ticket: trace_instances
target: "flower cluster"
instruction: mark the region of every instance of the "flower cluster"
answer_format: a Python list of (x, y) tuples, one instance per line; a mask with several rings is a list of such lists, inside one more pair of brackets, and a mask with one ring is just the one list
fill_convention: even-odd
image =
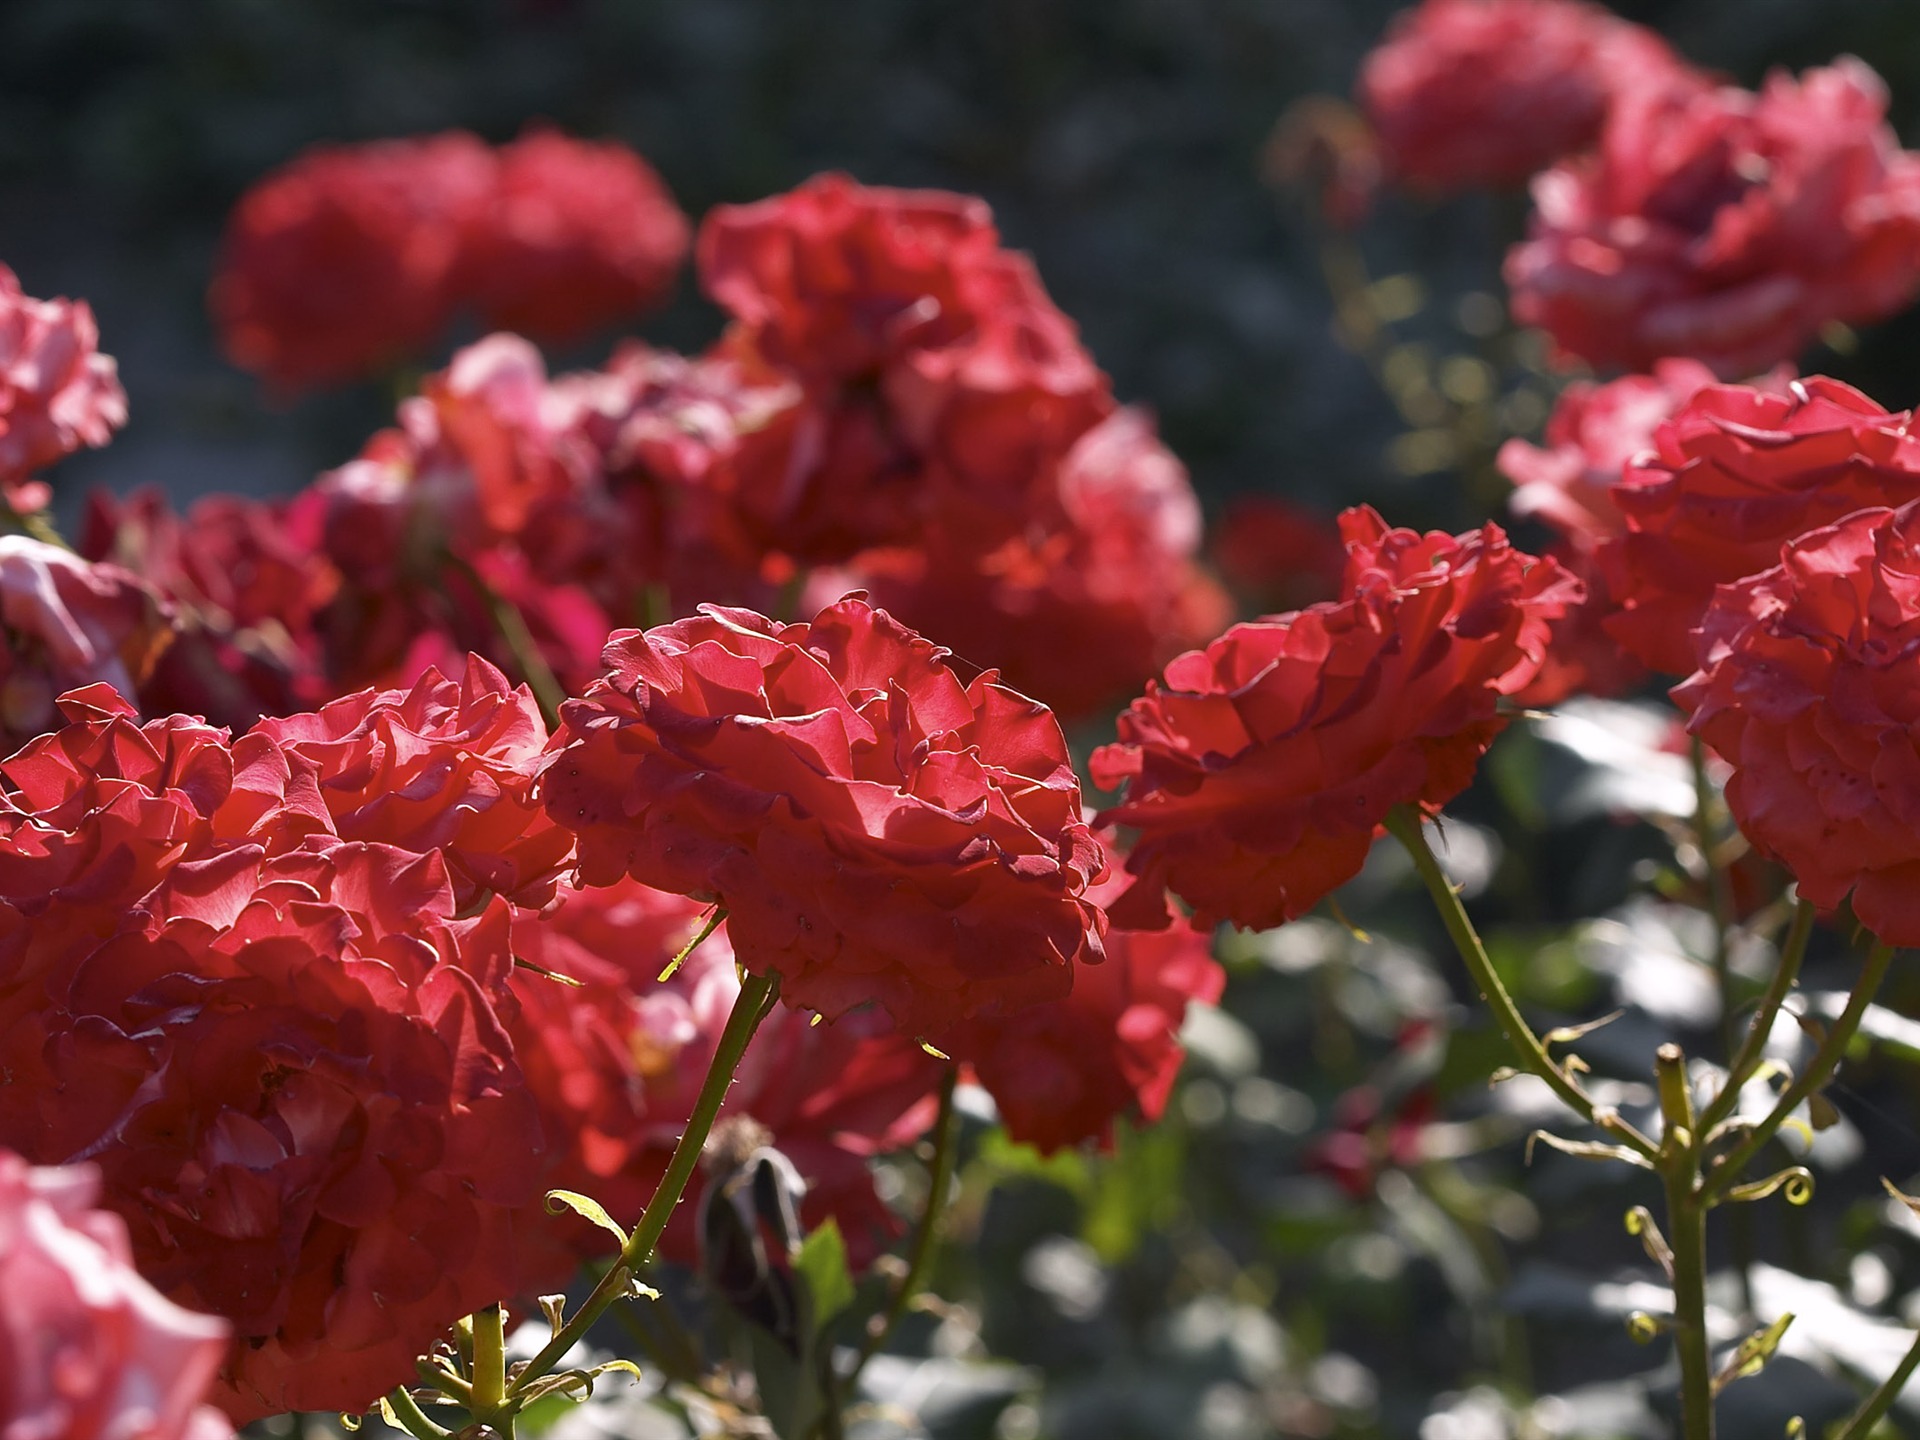
[(224, 345), (232, 361), (287, 392), (352, 379), (398, 364), (428, 348), (459, 309), (470, 306), (489, 323), (556, 340), (572, 339), (651, 305), (665, 295), (688, 248), (688, 223), (651, 167), (623, 145), (577, 141), (537, 127), (498, 150), (467, 133), (312, 149), (246, 192), (232, 214), (210, 300)]

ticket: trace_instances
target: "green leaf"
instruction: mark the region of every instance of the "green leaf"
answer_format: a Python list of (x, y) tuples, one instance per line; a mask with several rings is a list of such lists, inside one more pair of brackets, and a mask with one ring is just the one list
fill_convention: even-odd
[(844, 1243), (836, 1220), (830, 1219), (807, 1235), (794, 1262), (795, 1271), (805, 1280), (812, 1302), (815, 1325), (821, 1328), (852, 1303), (855, 1297), (855, 1287), (849, 1270)]
[(554, 1189), (546, 1193), (545, 1203), (548, 1213), (558, 1215), (571, 1210), (614, 1236), (623, 1251), (628, 1243), (628, 1235), (598, 1202), (580, 1193), (562, 1189)]

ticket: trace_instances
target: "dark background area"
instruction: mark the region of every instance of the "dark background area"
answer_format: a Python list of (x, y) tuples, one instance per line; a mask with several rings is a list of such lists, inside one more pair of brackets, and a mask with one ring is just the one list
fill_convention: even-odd
[[(85, 485), (159, 483), (180, 498), (215, 489), (286, 493), (347, 456), (391, 413), (391, 396), (373, 384), (280, 407), (219, 357), (202, 305), (225, 213), (246, 186), (311, 143), (468, 128), (501, 142), (538, 117), (583, 135), (620, 137), (653, 160), (688, 213), (777, 192), (832, 166), (870, 183), (939, 186), (985, 195), (1011, 244), (1028, 250), (1126, 399), (1151, 405), (1210, 505), (1244, 489), (1288, 493), (1330, 509), (1363, 498), (1436, 522), (1455, 517), (1441, 475), (1408, 481), (1383, 456), (1403, 423), (1362, 364), (1335, 344), (1311, 226), (1295, 202), (1261, 186), (1259, 152), (1279, 112), (1303, 93), (1347, 93), (1358, 60), (1382, 32), (1395, 0), (977, 0), (973, 3), (549, 0), (387, 3), (296, 0), (3, 0), (0, 16), (0, 253), (31, 294), (89, 298), (130, 393), (132, 424), (107, 452), (74, 458), (58, 473), (68, 513)], [(1854, 50), (1887, 76), (1901, 135), (1920, 142), (1920, 8), (1901, 0), (1676, 0), (1619, 7), (1662, 30), (1690, 59), (1751, 85), (1776, 63), (1800, 67)], [(1441, 300), (1498, 287), (1497, 258), (1521, 213), (1513, 197), (1477, 197), (1438, 207), (1387, 199), (1361, 235), (1375, 275), (1418, 268)], [(1920, 396), (1904, 358), (1920, 331), (1897, 324), (1846, 360), (1818, 360), (1897, 408)], [(638, 328), (655, 342), (697, 349), (719, 328), (687, 275), (676, 303)], [(610, 335), (555, 362), (589, 364), (604, 356)]]

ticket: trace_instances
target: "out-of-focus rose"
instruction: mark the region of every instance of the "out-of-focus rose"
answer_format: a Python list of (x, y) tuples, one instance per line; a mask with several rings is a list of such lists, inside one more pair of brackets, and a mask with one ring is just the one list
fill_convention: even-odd
[(1112, 908), (1116, 925), (1155, 930), (1171, 923), (1164, 896), (1169, 889), (1193, 906), (1196, 929), (1227, 921), (1258, 930), (1296, 918), (1360, 870), (1379, 824), (1397, 804), (1436, 808), (1468, 785), (1480, 756), (1505, 723), (1496, 701), (1526, 685), (1541, 665), (1550, 621), (1581, 597), (1579, 586), (1558, 564), (1515, 551), (1496, 525), (1458, 537), (1392, 529), (1364, 506), (1340, 517), (1349, 553), (1345, 599), (1236, 626), (1206, 647), (1178, 658), (1119, 719), (1119, 741), (1095, 752), (1090, 771), (1102, 788), (1128, 787), (1124, 802), (1101, 814), (1100, 821), (1135, 827), (1139, 837), (1126, 868), (1140, 879)]
[(915, 1034), (985, 1010), (1006, 1010), (1068, 993), (1075, 965), (1099, 957), (1102, 914), (1083, 894), (1105, 861), (1079, 810), (1079, 789), (1057, 720), (1045, 707), (982, 676), (964, 685), (942, 650), (853, 595), (802, 624), (780, 624), (752, 612), (706, 607), (700, 616), (645, 632), (616, 631), (602, 657), (609, 673), (563, 711), (562, 747), (542, 777), (549, 813), (579, 836), (579, 870), (586, 884), (609, 884), (622, 876), (723, 904), (737, 954), (750, 971), (781, 976), (783, 999), (832, 1018), (876, 1002)]
[(870, 583), (878, 604), (972, 663), (1000, 670), (1007, 684), (1042, 701), (1068, 722), (1098, 713), (1141, 685), (1160, 664), (1217, 632), (1231, 619), (1230, 603), (1193, 561), (1201, 540), (1201, 514), (1183, 465), (1157, 440), (1150, 417), (1131, 409), (1117, 412), (1082, 435), (1057, 468), (1054, 505), (1020, 536), (985, 554), (935, 534), (921, 551), (872, 553), (852, 569), (858, 583)]
[(127, 420), (126, 398), (112, 357), (99, 353), (97, 324), (86, 301), (39, 300), (25, 295), (14, 272), (0, 264), (0, 501), (20, 513), (40, 509), (50, 499), (46, 485), (30, 480), (31, 473), (79, 449), (103, 446)]
[(20, 535), (0, 536), (0, 750), (7, 750), (58, 725), (57, 696), (100, 681), (131, 698), (171, 639), (175, 629), (169, 609), (143, 580), (117, 566), (91, 563), (58, 546)]
[[(1106, 963), (1077, 971), (1072, 995), (1008, 1015), (977, 1018), (937, 1038), (941, 1048), (968, 1064), (994, 1099), (1010, 1138), (1048, 1153), (1089, 1140), (1111, 1146), (1114, 1122), (1123, 1115), (1151, 1124), (1160, 1118), (1185, 1055), (1178, 1036), (1190, 1001), (1217, 1002), (1224, 988), (1225, 974), (1211, 956), (1209, 938), (1186, 928), (1139, 933), (1115, 928), (1106, 935)], [(1124, 891), (1127, 883), (1117, 875), (1089, 890), (1093, 899), (1109, 907)]]
[[(530, 1087), (571, 1145), (552, 1183), (592, 1195), (628, 1221), (644, 1208), (690, 1115), (740, 986), (725, 926), (710, 935), (664, 984), (657, 975), (701, 927), (701, 905), (624, 879), (612, 887), (567, 892), (541, 923), (516, 937), (522, 959), (580, 983), (568, 986), (523, 969), (512, 982), (522, 1004), (513, 1035)], [(867, 1158), (902, 1146), (925, 1131), (944, 1066), (873, 1011), (815, 1025), (806, 1014), (782, 1007), (763, 1020), (728, 1093), (721, 1123), (733, 1134), (749, 1128), (793, 1162), (807, 1188), (800, 1215), (809, 1226), (836, 1220), (856, 1265), (867, 1263), (897, 1232), (897, 1222), (875, 1193)], [(687, 1264), (698, 1258), (694, 1221), (702, 1183), (698, 1178), (663, 1238), (664, 1253)], [(581, 1225), (573, 1239), (580, 1254), (604, 1254), (605, 1234)]]
[(953, 193), (860, 187), (842, 175), (824, 175), (785, 196), (713, 211), (702, 226), (696, 253), (703, 287), (735, 319), (721, 351), (746, 363), (788, 372), (800, 379), (808, 403), (783, 468), (758, 473), (738, 489), (737, 512), (762, 545), (806, 563), (835, 563), (873, 545), (916, 544), (929, 533), (967, 529), (989, 547), (1018, 530), (1032, 492), (1075, 439), (1113, 408), (1106, 379), (1080, 346), (1073, 324), (1051, 303), (1026, 257), (1001, 249), (985, 204)]
[(1698, 624), (1717, 586), (1777, 564), (1782, 543), (1865, 506), (1897, 504), (1920, 494), (1920, 442), (1908, 434), (1909, 414), (1891, 414), (1849, 386), (1818, 376), (1792, 383), (1784, 396), (1738, 385), (1702, 389), (1657, 432), (1656, 448), (1629, 465), (1612, 496), (1625, 521), (1625, 533), (1605, 543), (1598, 558), (1619, 609), (1605, 621), (1609, 633), (1651, 669), (1674, 675), (1689, 674), (1695, 659), (1689, 632)]
[(454, 284), (468, 235), (484, 220), (496, 183), (496, 157), (481, 140), (461, 131), (436, 136), (311, 149), (247, 191), (230, 216), (209, 300), (225, 351), (234, 363), (288, 392), (377, 373), (426, 349), (448, 323), (457, 299)]
[(1877, 74), (1850, 56), (1796, 79), (1775, 73), (1758, 94), (1731, 87), (1657, 86), (1630, 91), (1615, 102), (1595, 154), (1557, 166), (1534, 181), (1531, 237), (1509, 254), (1505, 270), (1518, 320), (1545, 328), (1561, 351), (1601, 366), (1644, 371), (1664, 356), (1691, 356), (1729, 379), (1793, 359), (1826, 323), (1875, 321), (1906, 305), (1920, 284), (1920, 159), (1902, 150), (1885, 120), (1886, 92)]
[(221, 725), (244, 729), (265, 714), (283, 714), (311, 707), (324, 698), (315, 617), (337, 589), (339, 576), (325, 557), (289, 525), (286, 504), (224, 495), (205, 496), (176, 516), (159, 490), (147, 488), (122, 499), (99, 490), (91, 495), (78, 543), (82, 556), (141, 575), (171, 606), (179, 630), (139, 688), (142, 709), (151, 714), (186, 713), (202, 715)]
[(0, 1383), (0, 1434), (11, 1440), (230, 1440), (233, 1425), (217, 1410), (201, 1403), (226, 1350), (229, 1327), (218, 1319), (183, 1309), (161, 1296), (134, 1269), (124, 1224), (118, 1216), (97, 1209), (98, 1174), (88, 1166), (36, 1168), (0, 1150)]
[(652, 307), (667, 296), (690, 244), (690, 224), (653, 168), (625, 144), (574, 139), (548, 127), (535, 127), (498, 151), (497, 181), (489, 210), (470, 236), (461, 279), (487, 324), (561, 344)]
[(1386, 39), (1364, 61), (1358, 85), (1358, 99), (1375, 130), (1390, 173), (1411, 186), (1436, 193), (1518, 184), (1562, 157), (1584, 149), (1599, 135), (1610, 106), (1621, 91), (1677, 81), (1685, 68), (1657, 34), (1580, 0), (1426, 0), (1397, 17)]
[(1339, 594), (1345, 569), (1345, 549), (1334, 523), (1318, 514), (1273, 496), (1245, 495), (1230, 501), (1209, 533), (1208, 557), (1229, 587), (1258, 613), (1269, 614), (1295, 610)]
[(496, 668), (472, 654), (458, 683), (431, 668), (407, 691), (362, 692), (336, 700), (313, 713), (263, 720), (256, 729), (286, 752), (311, 763), (336, 832), (346, 840), (377, 841), (420, 853), (442, 851), (462, 910), (492, 891), (528, 907), (544, 905), (572, 854), (571, 834), (552, 823), (532, 791), (549, 735), (529, 689), (512, 687)]
[(1698, 635), (1700, 669), (1672, 693), (1691, 718), (1689, 728), (1733, 766), (1725, 795), (1741, 831), (1758, 850), (1791, 870), (1800, 896), (1824, 908), (1836, 907), (1851, 893), (1854, 912), (1863, 926), (1886, 944), (1920, 945), (1920, 734), (1914, 723), (1920, 697), (1912, 656), (1920, 645), (1920, 501), (1893, 508), (1866, 508), (1787, 543), (1776, 567), (1719, 587)]

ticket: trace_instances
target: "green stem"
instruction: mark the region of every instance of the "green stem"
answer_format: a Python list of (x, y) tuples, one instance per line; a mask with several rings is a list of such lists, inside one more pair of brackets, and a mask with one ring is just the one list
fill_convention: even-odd
[(1866, 1440), (1894, 1403), (1920, 1364), (1920, 1335), (1916, 1335), (1914, 1343), (1893, 1372), (1862, 1404), (1834, 1440)]
[(472, 1371), (473, 1406), (477, 1418), (487, 1418), (500, 1407), (506, 1396), (504, 1314), (502, 1306), (497, 1303), (475, 1313), (473, 1320), (474, 1353)]
[(1730, 1062), (1723, 1087), (1702, 1114), (1699, 1124), (1703, 1134), (1709, 1133), (1736, 1110), (1741, 1090), (1759, 1066), (1777, 1016), (1796, 983), (1816, 916), (1815, 906), (1803, 899), (1797, 903), (1790, 928), (1769, 986), (1748, 1026), (1747, 1034)]
[(1705, 1205), (1714, 1205), (1739, 1177), (1799, 1105), (1831, 1079), (1887, 973), (1895, 953), (1893, 946), (1876, 942), (1864, 963), (1860, 977), (1841, 1015), (1834, 1021), (1812, 1059), (1779, 1099), (1771, 1112), (1707, 1175), (1701, 1190)]
[(949, 1068), (942, 1084), (936, 1123), (927, 1202), (910, 1251), (908, 1268), (879, 1325), (872, 1327), (843, 1383), (851, 1389), (868, 1361), (886, 1345), (904, 1316), (913, 1297), (922, 1286), (931, 1263), (939, 1220), (951, 1186), (957, 1160), (958, 1115), (955, 1103), (957, 1068)]
[(418, 1440), (449, 1440), (453, 1432), (430, 1419), (422, 1410), (405, 1386), (398, 1386), (385, 1397), (387, 1406), (403, 1428)]
[(1402, 805), (1389, 812), (1384, 826), (1406, 848), (1478, 990), (1525, 1069), (1542, 1079), (1569, 1108), (1648, 1161), (1656, 1158), (1659, 1148), (1611, 1109), (1598, 1106), (1572, 1076), (1555, 1063), (1538, 1037), (1528, 1026), (1495, 969), (1456, 892), (1425, 839), (1417, 810)]
[(1682, 1433), (1686, 1440), (1712, 1440), (1714, 1430), (1712, 1365), (1706, 1322), (1706, 1207), (1695, 1182), (1698, 1167), (1690, 1161), (1666, 1166), (1667, 1237), (1672, 1253), (1675, 1304), (1673, 1338), (1681, 1370)]
[(627, 1292), (632, 1277), (646, 1266), (694, 1171), (738, 1065), (756, 1029), (778, 994), (778, 974), (745, 976), (692, 1113), (658, 1187), (617, 1260), (572, 1317), (557, 1331), (508, 1389), (510, 1401), (541, 1377), (577, 1342), (614, 1301)]

